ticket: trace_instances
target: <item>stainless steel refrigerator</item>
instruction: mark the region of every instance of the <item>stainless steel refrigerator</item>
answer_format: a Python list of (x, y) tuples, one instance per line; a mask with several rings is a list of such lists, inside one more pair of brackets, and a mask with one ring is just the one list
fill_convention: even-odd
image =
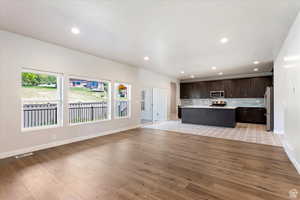
[(274, 97), (274, 92), (273, 87), (267, 87), (266, 90), (264, 99), (265, 103), (266, 112), (267, 130), (268, 131), (273, 131), (274, 123), (274, 100), (273, 95)]

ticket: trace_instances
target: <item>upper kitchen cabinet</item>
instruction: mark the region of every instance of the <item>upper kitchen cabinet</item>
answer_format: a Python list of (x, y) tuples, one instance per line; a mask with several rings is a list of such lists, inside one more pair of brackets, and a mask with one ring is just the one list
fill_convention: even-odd
[(272, 86), (272, 77), (270, 76), (268, 77), (258, 77), (252, 78), (232, 79), (225, 80), (207, 81), (203, 81), (191, 83), (180, 83), (180, 97), (183, 99), (194, 99), (201, 98), (203, 99), (210, 98), (210, 91), (225, 91), (225, 98), (263, 98), (265, 91), (266, 87)]
[(205, 98), (209, 98), (210, 97), (209, 92), (210, 94), (210, 86), (209, 82), (203, 81), (204, 82), (199, 82), (197, 83), (200, 95), (200, 98), (205, 99)]
[(251, 83), (251, 79), (247, 78), (243, 79), (238, 79), (234, 80), (234, 93), (233, 98), (251, 98), (251, 90), (253, 89)]
[(222, 82), (224, 87), (225, 97), (226, 98), (234, 98), (234, 84), (233, 80), (227, 79), (229, 80), (223, 80)]
[(250, 95), (253, 98), (260, 98), (264, 97), (266, 87), (271, 86), (273, 85), (273, 81), (272, 77), (260, 77), (256, 78), (252, 78), (251, 81), (251, 90), (252, 88)]
[(195, 83), (181, 83), (180, 86), (180, 98), (183, 99), (193, 99), (200, 98), (200, 90), (197, 88), (199, 88), (197, 84)]
[(190, 88), (190, 96), (192, 99), (196, 99), (200, 98), (200, 93), (198, 85), (199, 84), (195, 84), (195, 83), (191, 85)]
[(188, 99), (192, 98), (191, 93), (191, 87), (193, 83), (181, 83), (180, 86), (180, 98), (183, 99)]
[(209, 82), (211, 89), (210, 87), (210, 91), (224, 91), (224, 85), (222, 79), (221, 81), (219, 80), (217, 81), (211, 81)]

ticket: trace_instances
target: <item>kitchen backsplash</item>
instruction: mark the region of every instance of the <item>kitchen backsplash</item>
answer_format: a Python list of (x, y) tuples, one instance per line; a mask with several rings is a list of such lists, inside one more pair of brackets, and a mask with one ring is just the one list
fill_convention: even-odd
[(181, 106), (194, 105), (205, 105), (203, 106), (211, 105), (211, 102), (214, 100), (222, 100), (226, 101), (228, 106), (245, 107), (264, 107), (264, 98), (225, 98), (223, 99), (181, 99)]

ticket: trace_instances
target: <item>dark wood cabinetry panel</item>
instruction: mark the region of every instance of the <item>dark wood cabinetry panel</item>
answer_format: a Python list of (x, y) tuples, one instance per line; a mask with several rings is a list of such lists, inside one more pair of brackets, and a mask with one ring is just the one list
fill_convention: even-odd
[(198, 82), (198, 87), (200, 91), (200, 98), (209, 98), (210, 96), (210, 84), (207, 82)]
[(236, 126), (236, 109), (228, 109), (216, 108), (218, 109), (212, 108), (182, 108), (182, 123), (193, 124), (210, 125), (215, 126), (232, 127), (232, 128)]
[(181, 119), (182, 113), (182, 109), (179, 105), (178, 107), (178, 119)]
[(265, 108), (259, 108), (245, 107), (241, 107), (237, 109), (237, 122), (246, 123), (253, 123), (266, 124), (266, 114), (265, 116), (266, 111)]
[(182, 99), (201, 98), (210, 98), (210, 91), (225, 91), (225, 98), (263, 98), (265, 91), (266, 87), (272, 86), (273, 82), (272, 77), (268, 76), (269, 77), (257, 77), (253, 78), (233, 79), (224, 80), (210, 81), (205, 81), (190, 83), (181, 83), (180, 86), (181, 91), (180, 92), (180, 96)]
[(265, 92), (265, 88), (273, 85), (273, 81), (272, 78), (268, 77), (260, 77), (258, 78), (252, 78), (251, 81), (251, 89), (252, 87), (251, 96), (254, 98), (259, 98), (264, 96)]
[(233, 80), (224, 80), (222, 81), (223, 83), (225, 95), (225, 98), (233, 98), (234, 96), (234, 85)]
[(193, 84), (191, 87), (191, 95), (190, 96), (194, 99), (200, 98), (200, 91), (198, 85), (199, 84)]
[(191, 87), (192, 83), (181, 83), (180, 86), (180, 97), (181, 99), (185, 99), (192, 98), (191, 95)]
[(250, 94), (252, 93), (250, 91), (252, 90), (251, 85), (251, 79), (236, 79), (234, 82), (234, 89), (235, 87), (234, 93), (235, 91), (234, 96), (234, 98), (251, 98)]
[(224, 91), (224, 87), (222, 79), (221, 81), (212, 81), (210, 82), (211, 88), (210, 92), (211, 91)]

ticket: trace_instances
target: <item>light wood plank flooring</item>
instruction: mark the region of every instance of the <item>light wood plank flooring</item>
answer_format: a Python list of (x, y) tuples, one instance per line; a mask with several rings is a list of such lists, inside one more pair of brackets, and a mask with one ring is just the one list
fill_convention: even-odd
[(20, 159), (8, 159), (0, 161), (0, 200), (92, 200), (96, 199), (107, 200), (141, 200), (145, 199), (156, 200), (209, 200), (280, 200), (289, 199), (288, 193), (292, 189), (300, 190), (300, 177), (294, 168), (281, 147), (257, 144), (196, 135), (184, 134), (152, 129), (135, 129), (129, 131), (54, 148), (37, 152), (33, 156)]

